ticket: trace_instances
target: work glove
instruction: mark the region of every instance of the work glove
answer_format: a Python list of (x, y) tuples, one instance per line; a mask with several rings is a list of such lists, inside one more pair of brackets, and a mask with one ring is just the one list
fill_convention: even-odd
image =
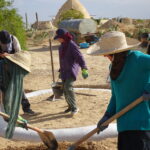
[(109, 113), (107, 111), (102, 118), (101, 118), (97, 124), (97, 128), (99, 129), (97, 132), (98, 135), (101, 131), (105, 130), (108, 126), (109, 125), (105, 126), (101, 126), (103, 123), (111, 117)]
[(28, 130), (27, 123), (28, 123), (27, 120), (26, 121), (23, 117), (19, 116), (18, 117), (17, 121), (21, 121), (23, 123), (21, 124), (18, 123), (17, 126), (22, 128), (26, 128), (24, 129)]
[(88, 76), (88, 70), (86, 69), (82, 69), (82, 76), (85, 80)]
[(143, 93), (143, 98), (146, 102), (146, 100), (150, 100), (150, 93), (146, 91)]

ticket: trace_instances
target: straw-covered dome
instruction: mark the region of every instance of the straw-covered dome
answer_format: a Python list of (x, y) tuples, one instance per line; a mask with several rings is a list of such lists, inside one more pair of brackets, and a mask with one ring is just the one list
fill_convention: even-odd
[(83, 14), (84, 18), (91, 18), (91, 17), (86, 9), (79, 1), (80, 0), (67, 0), (59, 10), (53, 22), (54, 25), (57, 25), (57, 23), (59, 20), (61, 14), (66, 11), (72, 9), (79, 11)]
[(53, 29), (54, 28), (51, 21), (38, 21), (40, 22), (36, 22), (30, 26), (32, 27), (32, 28), (40, 30), (49, 29)]
[(132, 25), (133, 22), (131, 18), (122, 18), (121, 20), (121, 24), (122, 23), (129, 25)]

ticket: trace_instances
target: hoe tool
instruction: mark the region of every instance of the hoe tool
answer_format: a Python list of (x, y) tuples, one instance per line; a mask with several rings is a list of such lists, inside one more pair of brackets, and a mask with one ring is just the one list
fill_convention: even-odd
[[(52, 132), (43, 130), (36, 127), (30, 126), (32, 125), (27, 124), (26, 127), (37, 132), (38, 132), (39, 135), (44, 144), (50, 149), (48, 150), (57, 150), (58, 148), (58, 144), (56, 139)], [(9, 116), (6, 114), (2, 112), (0, 112), (0, 115), (7, 119), (9, 119)], [(24, 123), (18, 120), (17, 121), (18, 124), (22, 124)]]
[[(143, 96), (141, 96), (141, 97), (137, 99), (133, 102), (124, 108), (119, 112), (114, 115), (103, 123), (102, 124), (101, 126), (106, 126), (110, 123), (116, 119), (120, 117), (133, 108), (137, 105), (141, 103), (143, 100)], [(87, 140), (89, 138), (96, 133), (98, 133), (96, 132), (100, 130), (97, 128), (93, 129), (92, 131), (85, 135), (76, 142), (69, 147), (68, 150), (75, 150), (77, 147), (78, 146), (83, 142)]]

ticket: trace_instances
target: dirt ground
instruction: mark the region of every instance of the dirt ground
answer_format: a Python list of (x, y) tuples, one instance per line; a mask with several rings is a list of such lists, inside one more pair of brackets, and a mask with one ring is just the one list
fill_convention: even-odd
[[(47, 100), (51, 94), (45, 94), (38, 96), (30, 98), (31, 107), (34, 111), (39, 114), (35, 116), (24, 115), (20, 107), (20, 114), (32, 125), (41, 128), (49, 129), (51, 128), (55, 129), (60, 128), (68, 128), (85, 126), (92, 125), (96, 124), (103, 114), (104, 113), (110, 97), (110, 92), (87, 90), (81, 90), (76, 94), (77, 104), (80, 110), (78, 114), (73, 117), (69, 114), (64, 114), (63, 111), (68, 107), (64, 99), (57, 101), (49, 101)], [(25, 77), (24, 82), (24, 87), (27, 92), (34, 91), (42, 89), (47, 89), (51, 88), (51, 83), (53, 82), (52, 77), (51, 65), (50, 56), (49, 45), (47, 41), (44, 42), (37, 45), (29, 42), (29, 51), (32, 56), (32, 63), (31, 68), (32, 72)], [(83, 79), (80, 71), (79, 74), (78, 79), (75, 83), (75, 86), (86, 87), (102, 85), (107, 85), (106, 80), (108, 72), (109, 61), (105, 58), (100, 56), (94, 56), (96, 57), (86, 55), (86, 49), (81, 49), (87, 64), (89, 72), (89, 76), (88, 79)], [(41, 143), (34, 143), (19, 141), (12, 141), (4, 139), (5, 138), (0, 138), (0, 150), (46, 150), (46, 147)], [(107, 139), (102, 141), (96, 142), (86, 142), (80, 145), (76, 150), (116, 150), (116, 138), (112, 139)], [(58, 54), (58, 43), (52, 43), (55, 75), (55, 82), (58, 78), (58, 71), (59, 67)], [(60, 143), (59, 144), (59, 150), (65, 150), (71, 143), (65, 141)]]

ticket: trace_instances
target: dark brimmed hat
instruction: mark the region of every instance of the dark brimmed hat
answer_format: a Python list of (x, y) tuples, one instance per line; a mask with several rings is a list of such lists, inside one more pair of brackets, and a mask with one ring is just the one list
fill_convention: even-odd
[(55, 40), (62, 37), (67, 33), (69, 32), (65, 29), (61, 28), (56, 31), (56, 36), (54, 37), (54, 41)]
[(4, 44), (7, 44), (11, 42), (11, 36), (6, 30), (2, 30), (1, 32), (0, 30), (0, 42)]

